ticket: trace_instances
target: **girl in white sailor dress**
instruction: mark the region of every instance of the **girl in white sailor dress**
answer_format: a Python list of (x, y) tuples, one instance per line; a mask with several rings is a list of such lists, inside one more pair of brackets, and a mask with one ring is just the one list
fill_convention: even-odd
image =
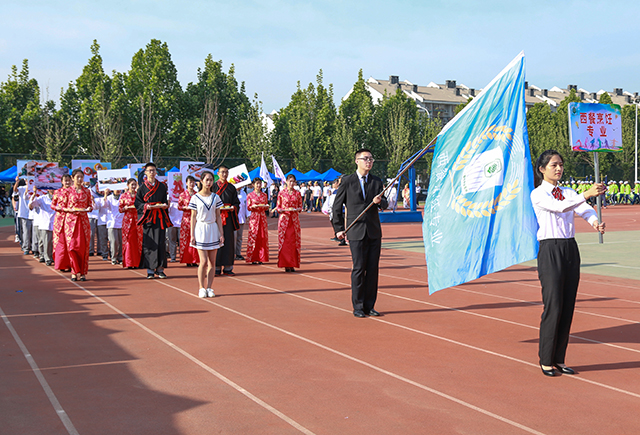
[(192, 197), (188, 205), (191, 212), (191, 240), (190, 245), (198, 250), (200, 261), (198, 271), (199, 297), (215, 297), (212, 287), (214, 276), (217, 249), (221, 247), (224, 243), (220, 213), (223, 203), (219, 196), (211, 191), (214, 181), (213, 173), (205, 170), (201, 176), (201, 190)]

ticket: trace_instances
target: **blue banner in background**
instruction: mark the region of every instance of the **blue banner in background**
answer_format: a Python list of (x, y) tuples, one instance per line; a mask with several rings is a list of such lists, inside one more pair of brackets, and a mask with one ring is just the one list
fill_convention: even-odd
[(536, 238), (537, 223), (530, 197), (534, 185), (526, 122), (525, 99), (525, 60), (522, 52), (474, 99), (452, 120), (446, 125), (438, 136), (433, 158), (428, 196), (424, 211), (423, 230), (430, 293), (467, 282), (536, 257), (538, 246)]

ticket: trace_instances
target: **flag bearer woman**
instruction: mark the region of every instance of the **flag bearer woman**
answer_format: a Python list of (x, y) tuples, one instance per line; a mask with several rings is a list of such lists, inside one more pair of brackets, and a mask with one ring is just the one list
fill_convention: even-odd
[(542, 153), (536, 163), (536, 173), (542, 182), (530, 195), (539, 226), (537, 237), (540, 243), (538, 257), (538, 273), (541, 284), (544, 307), (541, 319), (539, 345), (539, 361), (543, 374), (547, 376), (555, 376), (554, 368), (564, 374), (575, 374), (574, 370), (565, 365), (565, 356), (568, 343), (580, 275), (580, 254), (575, 240), (574, 213), (586, 220), (597, 231), (604, 234), (605, 224), (599, 222), (595, 210), (584, 202), (604, 192), (607, 188), (601, 183), (595, 184), (581, 195), (568, 187), (560, 187), (559, 183), (563, 174), (563, 159), (557, 151), (547, 150)]

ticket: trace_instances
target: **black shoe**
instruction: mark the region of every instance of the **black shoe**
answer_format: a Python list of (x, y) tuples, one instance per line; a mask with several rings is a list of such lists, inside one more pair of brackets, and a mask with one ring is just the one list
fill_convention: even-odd
[(562, 367), (558, 364), (554, 364), (555, 368), (559, 371), (564, 374), (574, 375), (575, 373), (576, 372), (572, 369), (568, 367)]
[(90, 258), (91, 257), (95, 255), (94, 253), (89, 253)]
[(223, 274), (219, 271), (215, 271), (215, 272), (214, 276), (218, 277), (222, 275)]
[(365, 318), (366, 316), (363, 310), (354, 310), (353, 315), (356, 317), (361, 318)]
[(53, 264), (53, 262), (52, 261), (48, 261), (44, 264), (46, 264), (46, 266), (52, 266)]
[(242, 261), (246, 259), (241, 255), (236, 255), (235, 258), (235, 260), (239, 260)]
[(47, 261), (43, 258), (45, 257), (40, 257), (39, 261), (40, 263), (44, 263)]
[(103, 256), (102, 259), (104, 261), (108, 261), (108, 257), (107, 256)]
[(160, 279), (166, 279), (167, 277), (167, 275), (162, 271), (160, 272), (157, 273), (157, 274)]
[(236, 274), (232, 271), (226, 271), (225, 270), (224, 275), (231, 276), (235, 276)]
[(338, 243), (338, 246), (346, 246), (347, 244), (345, 240), (344, 239), (342, 240)]
[(86, 277), (85, 276), (81, 276), (80, 279), (80, 281), (84, 281), (82, 282), (86, 281)]
[(369, 316), (373, 316), (377, 317), (381, 316), (381, 314), (375, 310), (371, 309), (368, 313)]
[(552, 370), (547, 370), (542, 367), (542, 365), (540, 365), (540, 367), (542, 371), (542, 373), (546, 376), (554, 377), (555, 376), (555, 372), (553, 368), (550, 369)]
[(77, 281), (77, 277), (75, 276), (73, 276), (70, 278), (72, 282), (76, 282)]
[(154, 273), (148, 273), (147, 275), (147, 279), (154, 279)]

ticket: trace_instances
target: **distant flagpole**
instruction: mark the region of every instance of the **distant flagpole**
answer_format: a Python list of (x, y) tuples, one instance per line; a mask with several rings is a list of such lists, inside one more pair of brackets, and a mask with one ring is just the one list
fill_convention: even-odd
[(286, 179), (285, 175), (277, 161), (273, 155), (271, 155), (272, 159), (273, 169), (275, 176), (281, 180), (281, 183), (284, 183)]
[(270, 187), (273, 183), (273, 181), (270, 176), (269, 172), (264, 159), (264, 155), (262, 154), (261, 160), (260, 173), (260, 177), (264, 180), (267, 185), (267, 187)]

